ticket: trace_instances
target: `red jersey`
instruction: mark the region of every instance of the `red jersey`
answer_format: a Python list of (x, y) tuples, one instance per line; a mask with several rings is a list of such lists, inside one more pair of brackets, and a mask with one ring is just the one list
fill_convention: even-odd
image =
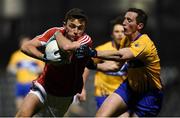
[[(81, 92), (83, 84), (83, 80), (82, 75), (84, 71), (85, 66), (88, 59), (89, 58), (77, 59), (73, 54), (71, 61), (72, 62), (68, 64), (58, 65), (59, 66), (46, 63), (44, 70), (37, 80), (36, 81), (42, 85), (46, 91), (46, 92), (55, 96), (72, 96), (76, 94)], [(59, 31), (63, 33), (61, 34), (65, 34), (65, 29), (62, 27), (55, 27), (48, 30), (44, 33), (42, 35), (38, 36), (38, 40), (40, 40), (42, 44), (42, 45), (47, 43), (51, 36), (52, 37), (56, 31)], [(82, 36), (74, 40), (79, 40), (81, 41), (81, 45), (87, 44), (89, 46), (93, 45), (92, 44), (92, 42), (91, 37), (86, 34), (83, 34)]]

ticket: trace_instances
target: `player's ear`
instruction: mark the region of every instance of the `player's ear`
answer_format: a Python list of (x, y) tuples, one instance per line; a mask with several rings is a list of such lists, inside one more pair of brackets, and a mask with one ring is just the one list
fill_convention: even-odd
[(139, 30), (143, 29), (144, 25), (143, 23), (139, 23), (137, 27)]

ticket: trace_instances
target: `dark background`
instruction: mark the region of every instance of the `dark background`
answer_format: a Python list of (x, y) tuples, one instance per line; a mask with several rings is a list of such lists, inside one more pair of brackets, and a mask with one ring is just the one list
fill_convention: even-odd
[[(93, 47), (94, 47), (107, 41), (110, 39), (109, 26), (109, 21), (114, 18), (118, 15), (121, 14), (130, 7), (135, 7), (140, 8), (146, 11), (149, 16), (149, 19), (147, 27), (147, 33), (155, 43), (160, 57), (161, 58), (162, 74), (161, 74), (163, 82), (165, 85), (165, 97), (163, 107), (160, 116), (180, 116), (180, 97), (179, 90), (180, 92), (179, 65), (179, 48), (180, 20), (180, 14), (178, 9), (180, 5), (180, 1), (176, 0), (0, 0), (0, 68), (0, 116), (10, 116), (14, 114), (14, 106), (13, 102), (14, 98), (13, 87), (14, 80), (8, 78), (5, 72), (5, 69), (12, 53), (18, 48), (18, 37), (23, 34), (29, 35), (33, 37), (42, 33), (49, 28), (53, 27), (62, 26), (62, 22), (65, 14), (69, 9), (76, 7), (80, 8), (86, 11), (89, 17), (89, 21), (88, 26), (86, 31), (92, 38), (94, 42)], [(93, 79), (89, 79), (88, 88), (90, 97), (90, 101), (88, 100), (84, 106), (88, 112), (87, 116), (93, 116), (95, 112), (94, 110), (88, 108), (94, 105), (93, 98)], [(93, 74), (92, 72), (91, 78), (92, 78)]]

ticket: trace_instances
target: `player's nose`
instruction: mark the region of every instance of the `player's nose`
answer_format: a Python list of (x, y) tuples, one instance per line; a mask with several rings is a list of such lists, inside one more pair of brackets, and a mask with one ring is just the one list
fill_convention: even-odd
[(78, 32), (74, 32), (74, 35), (77, 36), (78, 34)]

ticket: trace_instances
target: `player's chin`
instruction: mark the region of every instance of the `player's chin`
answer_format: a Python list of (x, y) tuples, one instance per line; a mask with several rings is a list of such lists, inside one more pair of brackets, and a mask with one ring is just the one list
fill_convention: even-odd
[(131, 35), (131, 32), (125, 31), (124, 30), (124, 34), (127, 36)]
[(129, 35), (130, 32), (129, 32), (128, 28), (124, 27), (124, 33), (125, 35)]

